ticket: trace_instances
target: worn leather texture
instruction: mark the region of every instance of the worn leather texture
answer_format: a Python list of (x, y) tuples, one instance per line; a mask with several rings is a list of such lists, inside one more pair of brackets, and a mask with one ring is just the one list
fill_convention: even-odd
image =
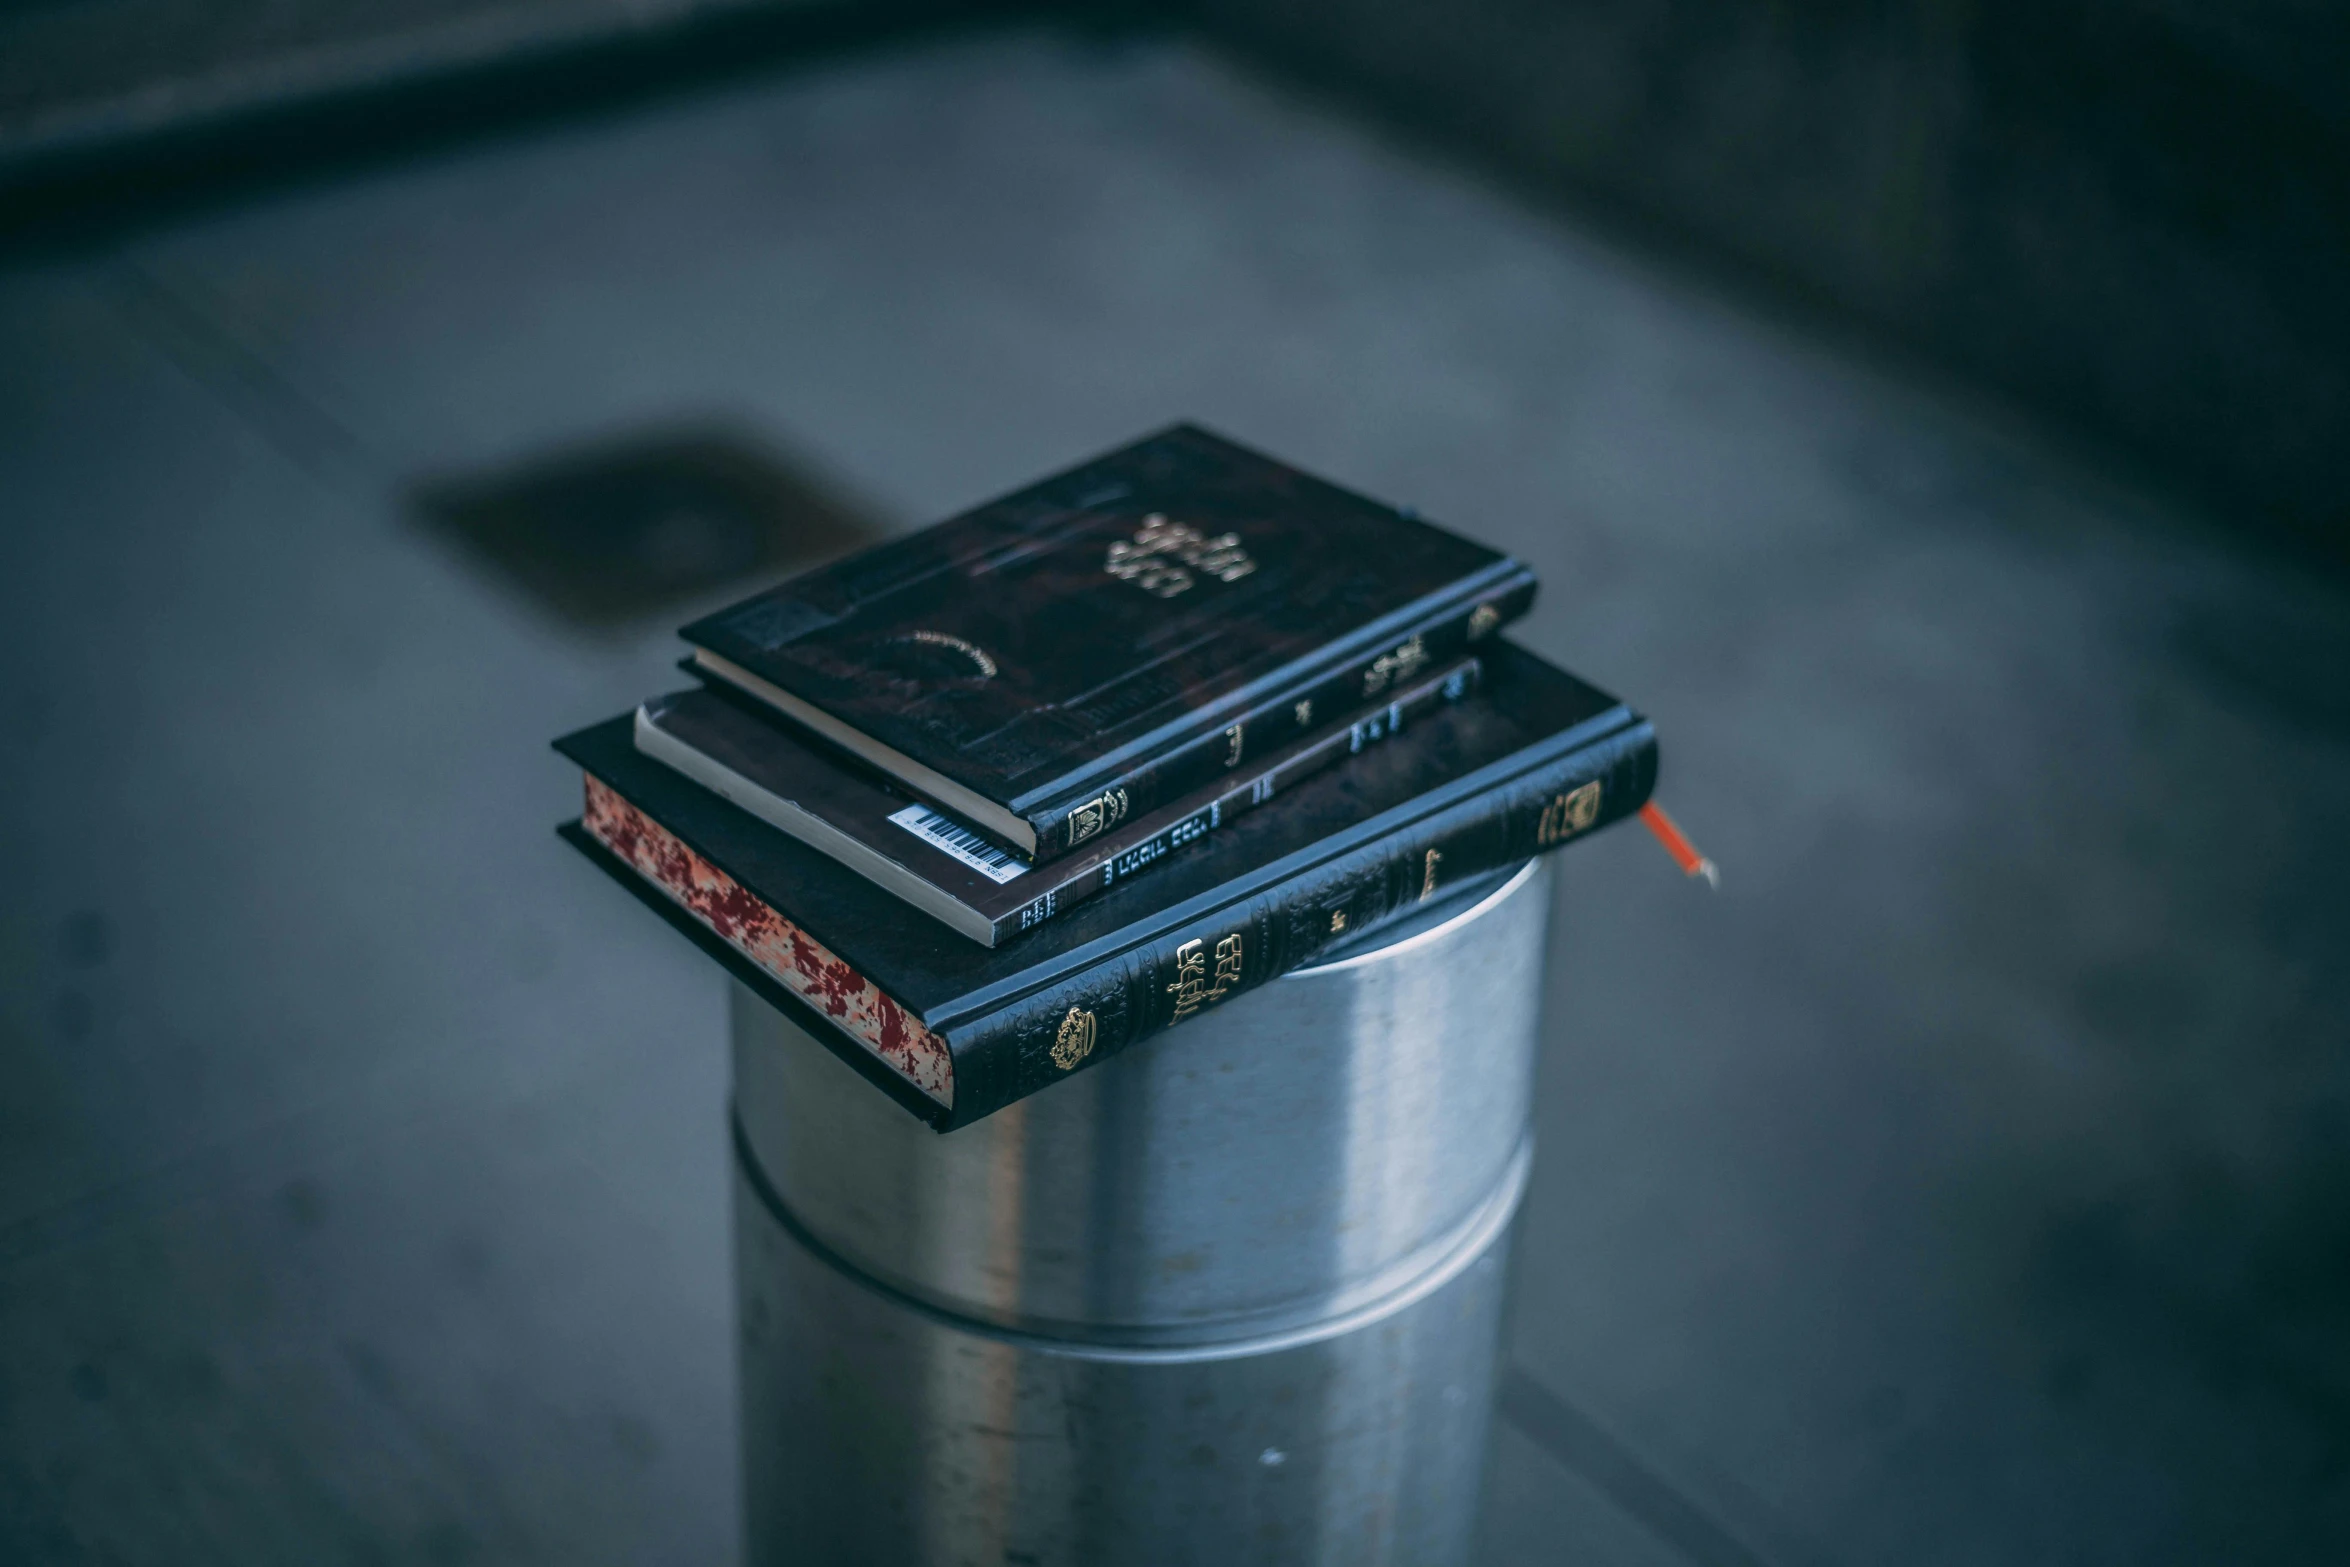
[(1181, 424), (917, 533), (819, 568), (685, 627), (683, 637), (1033, 824), (1039, 860), (1079, 847), (1103, 822), (1058, 830), (1085, 801), (1110, 798), (1113, 823), (1180, 797), (1226, 770), (1234, 732), (1258, 751), (1314, 728), (1299, 706), (1325, 714), (1372, 699), (1396, 678), (1449, 660), (1532, 604), (1533, 575), (1509, 557), (1195, 428)]

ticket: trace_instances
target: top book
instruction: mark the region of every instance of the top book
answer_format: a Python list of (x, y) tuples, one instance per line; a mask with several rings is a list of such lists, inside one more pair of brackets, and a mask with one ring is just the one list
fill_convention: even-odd
[(761, 700), (1017, 853), (1047, 861), (1363, 704), (1486, 637), (1531, 605), (1535, 578), (1519, 562), (1190, 425), (1179, 425), (921, 531), (819, 568), (683, 628), (697, 670)]

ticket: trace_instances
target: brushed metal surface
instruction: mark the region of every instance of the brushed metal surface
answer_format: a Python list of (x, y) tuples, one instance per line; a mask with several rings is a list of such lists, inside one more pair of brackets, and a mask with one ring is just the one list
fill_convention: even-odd
[(1507, 1268), (1506, 1229), (1424, 1294), (1353, 1330), (1259, 1354), (1154, 1361), (1038, 1347), (921, 1307), (845, 1272), (805, 1244), (755, 1190), (747, 1163), (737, 1160), (736, 1212), (747, 1561), (762, 1567), (874, 1564), (1075, 1567), (1213, 1563), (1220, 1567), (1443, 1567), (1468, 1561), (1475, 1532)]
[(1466, 1561), (1474, 1538), (1513, 1219), (1531, 1160), (1528, 1114), (1551, 870), (1544, 860), (1501, 875), (975, 1125), (941, 1137), (920, 1126), (756, 997), (735, 993), (736, 1221), (747, 1558), (754, 1563), (1388, 1563), (1430, 1567)]
[(1390, 928), (1368, 948), (1292, 974), (971, 1126), (941, 1137), (913, 1121), (772, 1009), (738, 988), (732, 1013), (739, 1138), (781, 1205), (822, 1251), (915, 1302), (1001, 1329), (1108, 1345), (1176, 1346), (1249, 1339), (1369, 1309), (1437, 1265), (1467, 1227), (1522, 1175), (1552, 871), (1541, 859), (1422, 922)]

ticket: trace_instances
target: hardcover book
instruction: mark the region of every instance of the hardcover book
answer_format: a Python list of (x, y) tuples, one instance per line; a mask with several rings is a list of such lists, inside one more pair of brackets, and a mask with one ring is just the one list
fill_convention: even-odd
[(636, 710), (635, 748), (820, 851), (969, 938), (992, 947), (1069, 910), (1080, 902), (1151, 868), (1244, 814), (1285, 794), (1311, 775), (1398, 734), (1441, 702), (1461, 700), (1475, 686), (1479, 663), (1470, 658), (1434, 675), (1405, 682), (1389, 699), (1247, 763), (1185, 799), (1105, 832), (1075, 852), (1040, 867), (1010, 853), (871, 774), (747, 711), (746, 705), (707, 688), (656, 698)]
[(992, 839), (1035, 861), (1049, 861), (1193, 792), (1426, 670), (1451, 663), (1531, 604), (1535, 579), (1518, 561), (1191, 426), (1180, 425), (922, 531), (818, 569), (684, 628), (697, 670), (763, 701)]
[(942, 1131), (966, 1124), (1279, 975), (1464, 881), (1574, 840), (1640, 807), (1654, 786), (1657, 760), (1653, 727), (1623, 704), (1512, 645), (1496, 641), (1482, 652), (1483, 694), (1433, 711), (1395, 739), (1301, 783), (1278, 807), (1251, 812), (1155, 869), (996, 949), (982, 948), (933, 921), (911, 919), (885, 889), (637, 751), (629, 714), (556, 742), (585, 773), (585, 810), (564, 836), (774, 1005), (786, 1011), (897, 1102)]

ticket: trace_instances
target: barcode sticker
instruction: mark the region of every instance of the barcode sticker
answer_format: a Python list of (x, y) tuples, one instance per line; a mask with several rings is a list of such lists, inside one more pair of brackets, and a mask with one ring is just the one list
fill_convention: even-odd
[(1014, 855), (943, 816), (917, 803), (909, 805), (887, 818), (935, 847), (1001, 885), (1026, 872), (1030, 867)]

